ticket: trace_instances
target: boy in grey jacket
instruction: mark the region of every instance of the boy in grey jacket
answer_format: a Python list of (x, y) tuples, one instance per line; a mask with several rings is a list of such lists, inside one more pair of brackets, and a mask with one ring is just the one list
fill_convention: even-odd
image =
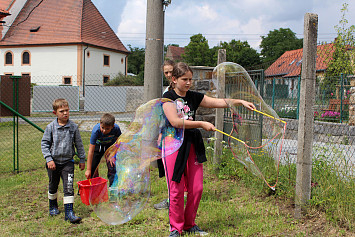
[(81, 218), (76, 216), (73, 210), (74, 196), (73, 181), (74, 183), (74, 161), (75, 147), (77, 150), (78, 156), (80, 160), (79, 166), (81, 170), (85, 170), (85, 151), (77, 124), (69, 120), (69, 107), (68, 102), (64, 99), (56, 99), (53, 103), (53, 113), (58, 117), (54, 121), (47, 125), (41, 143), (41, 147), (43, 155), (46, 160), (46, 164), (49, 181), (49, 189), (48, 193), (49, 203), (49, 215), (54, 216), (59, 214), (57, 199), (57, 193), (60, 177), (62, 177), (64, 197), (65, 217), (65, 221), (69, 220), (72, 223), (77, 223), (81, 221)]

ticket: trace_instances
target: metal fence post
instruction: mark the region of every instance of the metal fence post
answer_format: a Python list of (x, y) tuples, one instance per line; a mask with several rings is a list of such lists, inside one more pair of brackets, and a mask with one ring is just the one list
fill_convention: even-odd
[(274, 110), (275, 98), (275, 76), (273, 79), (273, 83), (272, 98), (272, 107)]
[[(19, 172), (19, 155), (18, 138), (18, 134), (19, 126), (18, 128), (19, 120), (18, 116), (14, 113), (13, 116), (13, 170)], [(13, 81), (13, 108), (17, 113), (19, 110), (19, 84), (18, 80), (22, 77), (20, 76), (10, 76), (10, 77)]]
[(344, 75), (345, 74), (341, 73), (341, 78), (340, 93), (340, 123), (344, 122), (343, 121), (343, 104), (344, 90), (343, 92), (344, 88)]

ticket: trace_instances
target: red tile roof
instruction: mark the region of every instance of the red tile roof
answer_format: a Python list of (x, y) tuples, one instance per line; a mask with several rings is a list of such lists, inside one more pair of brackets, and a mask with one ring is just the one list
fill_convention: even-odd
[[(301, 72), (302, 59), (303, 55), (303, 49), (299, 49), (295, 50), (287, 51), (279, 58), (269, 67), (265, 71), (265, 77), (292, 77), (299, 76)], [(317, 71), (322, 71), (326, 70), (330, 61), (331, 61), (334, 50), (335, 49), (334, 44), (326, 44), (317, 46), (316, 70)]]
[(170, 59), (174, 61), (181, 61), (182, 59), (182, 54), (184, 54), (184, 48), (182, 47), (172, 46), (168, 46), (167, 52), (166, 54), (166, 58)]
[(0, 3), (0, 13), (2, 8), (3, 11), (4, 10), (6, 10), (11, 4), (13, 0), (1, 0)]
[(97, 46), (124, 53), (130, 53), (128, 51), (108, 24), (94, 5), (90, 0), (47, 0), (43, 1), (39, 0), (28, 0), (12, 25), (4, 37), (0, 42), (0, 46), (4, 46), (54, 44), (88, 44), (93, 46)]

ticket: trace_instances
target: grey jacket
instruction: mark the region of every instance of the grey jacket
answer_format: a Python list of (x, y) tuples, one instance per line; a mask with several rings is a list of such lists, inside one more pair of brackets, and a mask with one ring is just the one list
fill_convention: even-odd
[(54, 121), (47, 125), (41, 143), (41, 147), (43, 155), (47, 163), (53, 160), (58, 164), (63, 164), (68, 161), (72, 160), (75, 153), (75, 147), (80, 159), (80, 163), (85, 163), (85, 152), (84, 148), (78, 127), (79, 126), (70, 120), (69, 119), (66, 125), (62, 126), (58, 124), (57, 119), (54, 120)]

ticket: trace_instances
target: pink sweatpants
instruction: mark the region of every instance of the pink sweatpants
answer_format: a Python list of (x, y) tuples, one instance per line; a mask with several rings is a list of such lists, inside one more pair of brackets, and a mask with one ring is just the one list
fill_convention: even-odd
[[(180, 233), (184, 230), (186, 230), (196, 225), (195, 222), (196, 215), (203, 189), (203, 165), (198, 163), (196, 159), (195, 149), (193, 145), (191, 145), (190, 151), (186, 167), (181, 179), (180, 184), (172, 180), (175, 163), (177, 157), (178, 151), (164, 158), (163, 157), (163, 162), (165, 170), (168, 187), (169, 195), (169, 209), (170, 231), (176, 230)], [(188, 194), (187, 197), (186, 206), (184, 209), (184, 185), (186, 181)]]

